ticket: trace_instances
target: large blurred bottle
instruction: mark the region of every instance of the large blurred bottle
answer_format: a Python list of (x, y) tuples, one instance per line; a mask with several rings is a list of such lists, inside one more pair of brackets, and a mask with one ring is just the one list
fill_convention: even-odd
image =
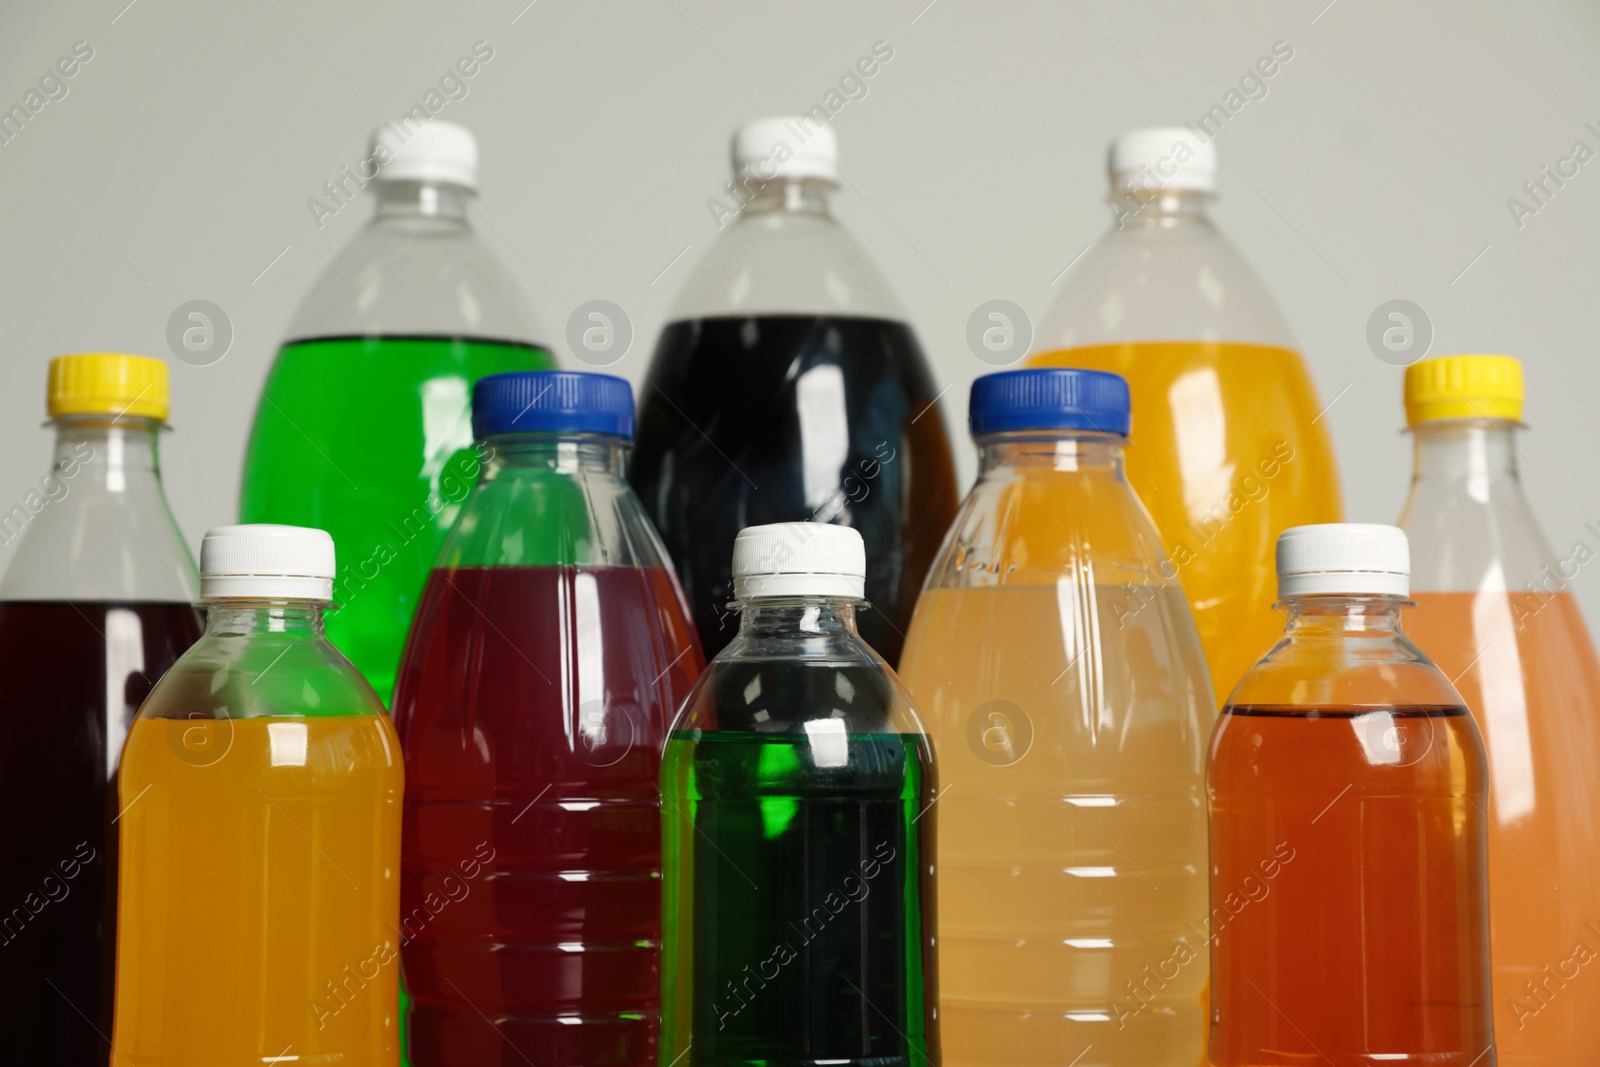
[(784, 522), (739, 532), (732, 565), (743, 619), (737, 636), (711, 663), (674, 720), (661, 765), (663, 845), (661, 1067), (747, 1067), (754, 1064), (854, 1067), (940, 1067), (935, 898), (937, 788), (933, 751), (902, 683), (855, 629), (866, 569), (861, 537), (855, 530), (822, 524)]
[(1039, 369), (989, 374), (973, 384), (970, 419), (981, 469), (919, 600), (901, 670), (953, 787), (939, 804), (942, 1047), (948, 1064), (1060, 1065), (1092, 1046), (1093, 1062), (1194, 1067), (1205, 1037), (1206, 938), (1188, 926), (1207, 912), (1205, 752), (1215, 713), (1200, 646), (1182, 590), (1166, 565), (1157, 533), (1124, 476), (1122, 455), (1129, 415), (1127, 382), (1101, 372)]
[(296, 312), (262, 393), (245, 463), (240, 512), (242, 522), (293, 524), (329, 530), (338, 545), (342, 568), (326, 633), (389, 702), (408, 626), (429, 569), (478, 471), (472, 445), (469, 399), (473, 383), (484, 374), (554, 366), (539, 326), (514, 280), (469, 225), (470, 200), (477, 192), (477, 144), (469, 130), (435, 119), (405, 139), (393, 123), (373, 135), (375, 215), (316, 283)]
[(724, 647), (736, 632), (730, 565), (733, 540), (742, 527), (795, 520), (835, 523), (859, 529), (871, 564), (861, 634), (888, 661), (896, 663), (917, 594), (957, 502), (950, 447), (926, 361), (896, 297), (860, 247), (829, 213), (829, 197), (837, 186), (837, 140), (832, 128), (797, 117), (763, 119), (738, 128), (733, 135), (734, 184), (744, 208), (685, 283), (658, 343), (641, 396), (638, 454), (629, 474), (677, 567), (708, 657)]
[(1131, 382), (1135, 436), (1125, 452), (1129, 479), (1150, 512), (1193, 609), (1218, 703), (1282, 628), (1273, 611), (1273, 544), (1287, 526), (1338, 521), (1342, 504), (1333, 454), (1314, 386), (1277, 307), (1252, 270), (1213, 225), (1206, 208), (1215, 193), (1216, 148), (1183, 128), (1152, 128), (1129, 132), (1112, 143), (1109, 160), (1114, 228), (1075, 268), (1037, 334), (1030, 365), (1083, 367), (1120, 373)]
[(394, 712), (407, 767), (402, 885), (402, 948), (411, 1007), (409, 1056), (416, 1067), (538, 1064), (542, 1067), (648, 1067), (655, 1062), (661, 869), (658, 767), (669, 720), (703, 665), (677, 580), (622, 471), (634, 421), (631, 389), (624, 380), (599, 374), (535, 372), (492, 376), (478, 383), (473, 404), (486, 465), (427, 583), (398, 685)]
[(1479, 731), (1447, 678), (1406, 636), (1400, 622), (1408, 591), (1408, 539), (1394, 526), (1326, 524), (1290, 529), (1278, 540), (1277, 567), (1285, 631), (1232, 691), (1213, 734), (1207, 777), (1210, 823), (1211, 908), (1202, 925), (1212, 942), (1210, 1067), (1397, 1064), (1403, 1067), (1493, 1067), (1496, 1061), (1491, 1020), (1487, 856), (1488, 775)]
[(1569, 582), (1595, 549), (1584, 542), (1562, 560), (1551, 550), (1525, 499), (1518, 469), (1523, 393), (1521, 365), (1509, 356), (1469, 355), (1426, 360), (1406, 369), (1406, 410), (1415, 445), (1415, 474), (1400, 522), (1413, 544), (1413, 594), (1405, 625), (1413, 640), (1451, 677), (1482, 731), (1490, 770), (1489, 865), (1495, 1026), (1500, 1067), (1553, 1067), (1589, 1061), (1600, 1047), (1600, 984), (1579, 975), (1600, 945), (1600, 665)]
[(0, 520), (0, 539), (15, 552), (0, 587), (0, 677), (4, 678), (5, 739), (0, 746), (0, 809), (8, 813), (5, 862), (0, 867), (0, 1009), (8, 1060), (46, 1067), (103, 1067), (109, 1061), (117, 897), (117, 798), (114, 783), (124, 739), (140, 704), (158, 680), (200, 634), (197, 572), (163, 495), (157, 442), (168, 413), (168, 369), (160, 360), (120, 354), (79, 354), (54, 358), (49, 367), (48, 411), (56, 433), (53, 465)]

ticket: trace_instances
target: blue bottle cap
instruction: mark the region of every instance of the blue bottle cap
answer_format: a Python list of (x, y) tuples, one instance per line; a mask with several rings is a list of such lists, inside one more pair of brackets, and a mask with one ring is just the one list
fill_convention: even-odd
[(494, 434), (517, 433), (599, 433), (633, 439), (635, 417), (633, 396), (629, 383), (621, 378), (597, 373), (551, 370), (491, 374), (482, 378), (475, 385), (472, 398), (474, 435), (480, 438)]
[(978, 378), (973, 382), (969, 404), (969, 427), (974, 436), (1007, 431), (1046, 430), (1095, 431), (1127, 437), (1131, 419), (1129, 386), (1125, 378), (1113, 373), (1069, 368), (1033, 368), (993, 373)]

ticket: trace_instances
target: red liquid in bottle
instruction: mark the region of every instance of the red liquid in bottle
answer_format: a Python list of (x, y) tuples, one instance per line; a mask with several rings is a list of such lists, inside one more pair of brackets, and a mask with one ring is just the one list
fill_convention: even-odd
[(659, 758), (669, 720), (703, 666), (673, 576), (661, 568), (534, 566), (434, 570), (426, 585), (398, 684), (394, 714), (406, 758), (401, 929), (405, 982), (412, 999), (409, 1058), (416, 1067), (536, 1064), (541, 1067), (655, 1064), (660, 894)]

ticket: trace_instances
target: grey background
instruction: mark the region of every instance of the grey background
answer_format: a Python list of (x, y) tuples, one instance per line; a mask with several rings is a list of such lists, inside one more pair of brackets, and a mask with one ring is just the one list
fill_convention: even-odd
[[(1392, 298), (1416, 301), (1433, 321), (1432, 352), (1507, 351), (1525, 360), (1529, 391), (1524, 478), (1551, 540), (1563, 555), (1600, 515), (1593, 346), (1600, 161), (1590, 163), (1519, 229), (1506, 202), (1581, 139), (1600, 151), (1600, 26), (1594, 0), (1295, 0), (1289, 3), (911, 0), (786, 4), (675, 0), (332, 4), (316, 0), (98, 0), (8, 7), (0, 19), (0, 104), (16, 103), (75, 41), (89, 41), (95, 56), (0, 154), (0, 317), (4, 327), (0, 431), (0, 507), (18, 501), (48, 465), (49, 433), (41, 428), (45, 361), (54, 353), (101, 348), (167, 356), (167, 317), (189, 299), (214, 300), (233, 322), (232, 350), (210, 367), (172, 362), (174, 427), (163, 452), (169, 496), (188, 539), (234, 517), (243, 443), (274, 348), (298, 299), (369, 214), (363, 201), (316, 225), (305, 203), (344, 165), (361, 159), (369, 128), (410, 108), (480, 39), (495, 56), (438, 115), (471, 126), (483, 149), (482, 229), (527, 291), (566, 366), (566, 318), (581, 303), (603, 297), (627, 309), (636, 337), (613, 371), (639, 381), (671, 297), (718, 232), (706, 204), (727, 177), (726, 137), (736, 122), (812, 106), (880, 39), (895, 56), (834, 119), (847, 178), (835, 208), (888, 274), (933, 361), (966, 484), (974, 468), (964, 421), (969, 380), (988, 369), (965, 345), (967, 317), (983, 301), (1008, 298), (1040, 321), (1061, 271), (1105, 229), (1103, 148), (1124, 127), (1196, 120), (1280, 39), (1295, 55), (1221, 131), (1219, 221), (1278, 296), (1327, 402), (1351, 520), (1392, 522), (1403, 500), (1410, 462), (1397, 368), (1377, 359), (1365, 342), (1369, 314)], [(1600, 619), (1600, 579), (1591, 567), (1574, 581), (1592, 622)]]

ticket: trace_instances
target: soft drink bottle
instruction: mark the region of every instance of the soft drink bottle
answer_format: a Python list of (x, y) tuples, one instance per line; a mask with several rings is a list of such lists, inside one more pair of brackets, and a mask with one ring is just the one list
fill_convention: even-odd
[(1493, 1067), (1487, 888), (1487, 769), (1478, 729), (1447, 678), (1402, 632), (1409, 568), (1406, 536), (1394, 526), (1330, 524), (1291, 528), (1277, 542), (1278, 584), (1287, 623), (1283, 636), (1237, 684), (1215, 728), (1209, 762), (1211, 909), (1203, 924), (1212, 941), (1211, 1067), (1285, 1067), (1315, 1063), (1412, 1065), (1416, 1067)]
[(939, 1065), (934, 897), (936, 776), (932, 749), (903, 685), (857, 631), (866, 571), (862, 536), (852, 528), (812, 523), (784, 523), (741, 530), (733, 547), (734, 594), (743, 611), (738, 635), (712, 662), (674, 721), (661, 768), (664, 865), (660, 1067), (735, 1067), (751, 1064)]
[(1413, 640), (1451, 677), (1482, 732), (1489, 765), (1489, 868), (1495, 1028), (1501, 1067), (1553, 1067), (1589, 1061), (1600, 1047), (1600, 985), (1581, 977), (1600, 950), (1600, 665), (1569, 583), (1595, 550), (1580, 540), (1562, 560), (1551, 550), (1525, 498), (1518, 468), (1523, 395), (1522, 366), (1510, 356), (1466, 355), (1426, 360), (1406, 368), (1406, 410), (1414, 437), (1415, 475), (1400, 522), (1415, 549), (1413, 600), (1404, 623)]
[(1281, 314), (1254, 272), (1213, 224), (1207, 209), (1216, 192), (1216, 146), (1185, 127), (1137, 129), (1116, 139), (1109, 153), (1113, 229), (1077, 264), (1037, 333), (1031, 365), (1069, 366), (1117, 372), (1130, 380), (1135, 437), (1125, 451), (1129, 480), (1150, 512), (1192, 606), (1218, 704), (1281, 628), (1271, 608), (1273, 543), (1288, 526), (1340, 520), (1341, 499), (1334, 457), (1316, 390)]
[(541, 329), (516, 282), (469, 223), (477, 185), (477, 142), (465, 127), (435, 119), (413, 130), (406, 119), (373, 133), (371, 164), (375, 212), (370, 222), (333, 262), (300, 305), (270, 371), (251, 433), (243, 476), (240, 521), (302, 524), (330, 531), (340, 549), (339, 611), (327, 619), (327, 634), (389, 702), (409, 623), (431, 566), (475, 477), (469, 402), (473, 383), (484, 374), (553, 366)]
[(980, 456), (979, 478), (959, 512), (917, 604), (901, 673), (930, 730), (950, 792), (939, 803), (941, 1028), (947, 1064), (1063, 1064), (1082, 1054), (1082, 1063), (1193, 1066), (1203, 1055), (1208, 940), (1198, 929), (1207, 901), (1204, 776), (1207, 741), (1216, 715), (1191, 611), (1148, 515), (1125, 478), (1122, 454), (1129, 430), (1129, 385), (1115, 374), (1065, 369), (1028, 369), (981, 376), (972, 386), (969, 421)]
[(0, 589), (0, 673), (5, 677), (6, 741), (0, 748), (0, 808), (11, 813), (5, 862), (0, 868), (0, 1013), (9, 1059), (43, 1067), (104, 1067), (109, 1057), (117, 898), (117, 798), (113, 787), (122, 743), (142, 699), (200, 633), (197, 574), (163, 495), (157, 444), (168, 413), (168, 369), (162, 361), (137, 356), (96, 353), (60, 356), (50, 362), (47, 407), (56, 435), (53, 465), (0, 520), (0, 542), (16, 547)]
[(862, 249), (831, 213), (829, 199), (839, 182), (834, 129), (804, 116), (758, 120), (735, 130), (732, 147), (734, 175), (728, 189), (741, 210), (685, 283), (660, 337), (641, 395), (638, 453), (630, 478), (677, 566), (708, 657), (733, 638), (731, 550), (737, 532), (747, 526), (798, 519), (856, 527), (873, 564), (866, 593), (877, 609), (860, 620), (861, 634), (888, 661), (896, 663), (918, 591), (957, 503), (951, 452), (928, 365), (897, 299)]
[(660, 807), (656, 781), (666, 725), (704, 663), (671, 565), (623, 474), (635, 413), (628, 383), (606, 375), (548, 371), (489, 376), (474, 389), (474, 419), (484, 469), (430, 576), (407, 648), (394, 710), (407, 765), (401, 931), (407, 986), (412, 995), (409, 1054), (416, 1067), (647, 1065), (655, 1061), (660, 905)]
[(396, 1065), (400, 1061), (397, 1019), (399, 836), (403, 773), (398, 742), (378, 695), (324, 635), (323, 616), (333, 594), (334, 544), (324, 531), (270, 525), (214, 527), (201, 543), (201, 596), (207, 608), (207, 630), (149, 695), (128, 736), (119, 777), (122, 849), (113, 1063), (142, 1067), (215, 1067), (279, 1063)]

